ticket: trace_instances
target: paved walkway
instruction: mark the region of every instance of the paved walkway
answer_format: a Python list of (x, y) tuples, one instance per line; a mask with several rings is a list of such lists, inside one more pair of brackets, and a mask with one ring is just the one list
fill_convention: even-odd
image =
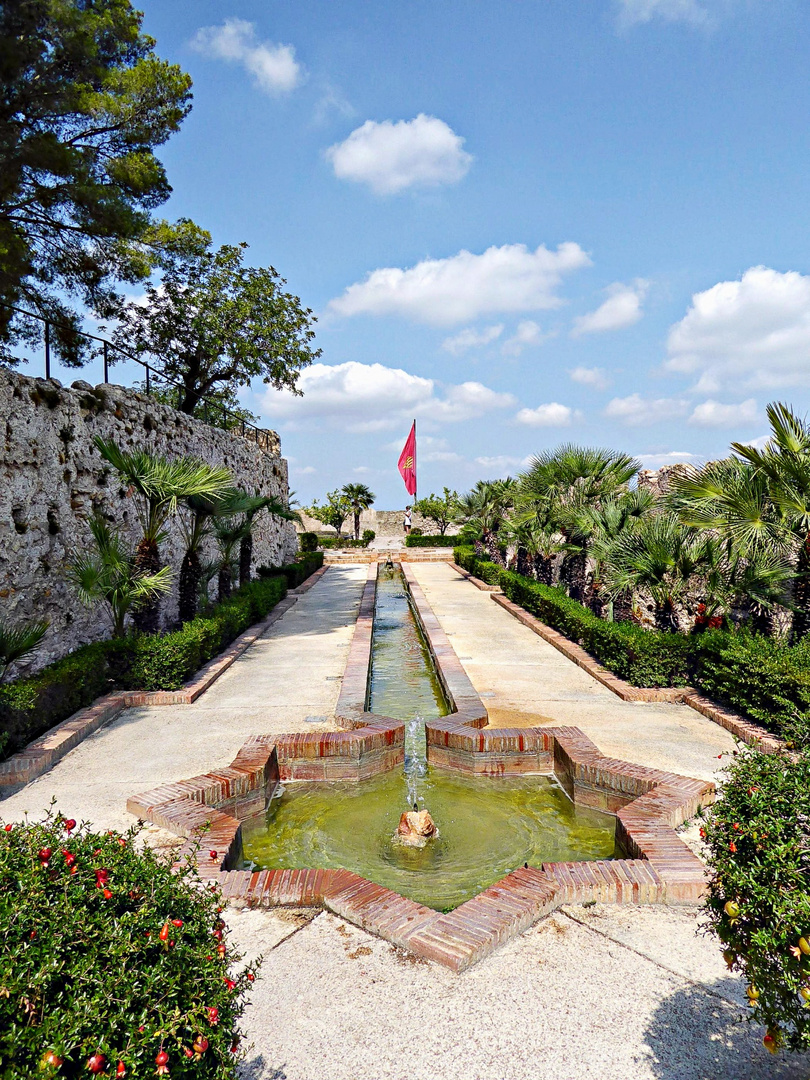
[[(251, 1048), (243, 1080), (626, 1080), (806, 1080), (810, 1059), (771, 1058), (760, 1046), (761, 1031), (738, 1022), (745, 1009), (742, 980), (728, 975), (714, 940), (698, 935), (695, 910), (598, 906), (561, 910), (462, 976), (418, 961), (327, 913), (226, 910), (229, 929), (249, 959), (265, 954), (244, 1022)], [(0, 804), (2, 819), (19, 818), (26, 808), (37, 815), (54, 794), (61, 808), (102, 828), (129, 825), (123, 806), (129, 793), (228, 763), (247, 734), (312, 728), (305, 717), (329, 714), (334, 707), (366, 567), (334, 567), (193, 706), (134, 709), (75, 749), (48, 774)], [(436, 610), (477, 686), (486, 694), (496, 720), (507, 713), (542, 714), (581, 725), (604, 750), (657, 764), (672, 759), (671, 766), (701, 776), (713, 771), (712, 755), (728, 747), (720, 729), (680, 708), (623, 705), (446, 566), (421, 563), (414, 568)]]
[[(132, 708), (82, 743), (46, 774), (0, 804), (0, 814), (6, 821), (21, 817), (26, 810), (37, 817), (55, 795), (58, 807), (68, 816), (91, 820), (103, 828), (125, 828), (133, 823), (125, 808), (127, 797), (139, 791), (229, 765), (248, 736), (253, 734), (330, 728), (366, 573), (366, 567), (334, 566), (192, 705)], [(308, 716), (322, 716), (327, 723), (319, 725), (305, 721)]]
[(685, 705), (624, 702), (492, 601), (490, 593), (479, 590), (446, 563), (415, 563), (411, 568), (489, 713), (491, 727), (562, 723), (581, 728), (605, 754), (640, 764), (711, 780), (722, 764), (717, 756), (734, 750), (734, 740), (730, 734)]

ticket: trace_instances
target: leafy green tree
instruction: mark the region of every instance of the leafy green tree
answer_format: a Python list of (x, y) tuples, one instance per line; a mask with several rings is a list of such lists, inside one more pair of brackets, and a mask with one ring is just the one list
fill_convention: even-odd
[(419, 514), (423, 518), (434, 523), (439, 530), (439, 534), (444, 536), (450, 524), (454, 522), (457, 516), (459, 507), (459, 496), (457, 491), (444, 487), (442, 497), (431, 493), (428, 497), (417, 500), (413, 505), (414, 512)]
[(279, 500), (272, 496), (257, 495), (253, 496), (246, 495), (243, 512), (245, 529), (240, 541), (239, 568), (239, 579), (240, 587), (250, 581), (253, 549), (253, 531), (255, 520), (259, 514), (266, 512), (284, 521), (293, 521), (300, 520), (300, 516)]
[[(18, 0), (0, 5), (0, 68), (3, 90), (0, 105), (0, 301), (27, 306), (53, 321), (52, 340), (63, 361), (74, 366), (82, 362), (83, 346), (78, 336), (80, 317), (65, 298), (78, 295), (89, 308), (105, 313), (115, 305), (114, 282), (146, 279), (155, 267), (167, 238), (174, 244), (188, 231), (200, 238), (195, 226), (183, 222), (179, 232), (152, 219), (152, 211), (169, 197), (171, 189), (155, 150), (175, 132), (190, 109), (190, 78), (177, 67), (154, 56), (155, 41), (141, 32), (142, 15), (126, 0)], [(0, 307), (0, 349), (6, 362), (13, 360), (6, 347), (17, 340), (38, 341), (42, 328), (32, 321), (15, 320), (7, 307)]]
[[(28, 626), (14, 627), (0, 621), (0, 684), (4, 681), (11, 666), (35, 651), (47, 632), (49, 625), (48, 621), (38, 621)], [(0, 749), (3, 743), (0, 739)]]
[(95, 551), (77, 552), (69, 569), (68, 577), (83, 604), (92, 606), (101, 601), (107, 606), (112, 624), (112, 637), (121, 638), (126, 634), (126, 619), (144, 606), (157, 600), (171, 590), (172, 576), (171, 569), (167, 566), (152, 574), (136, 567), (134, 555), (122, 539), (99, 514), (89, 522)]
[(322, 506), (316, 499), (310, 507), (303, 508), (307, 514), (324, 524), (335, 529), (339, 539), (345, 520), (352, 511), (352, 506), (345, 494), (338, 488), (326, 494), (326, 501)]
[(354, 540), (360, 540), (360, 514), (374, 503), (376, 496), (366, 485), (359, 483), (351, 483), (343, 486), (342, 493), (348, 501), (353, 515), (354, 529)]
[[(165, 537), (164, 530), (169, 517), (177, 511), (179, 503), (193, 496), (201, 496), (213, 499), (221, 498), (232, 485), (232, 477), (228, 468), (211, 465), (195, 457), (185, 456), (171, 461), (143, 450), (125, 452), (112, 440), (105, 440), (97, 436), (94, 443), (104, 459), (112, 465), (121, 478), (138, 497), (136, 507), (143, 532), (135, 551), (135, 567), (139, 572), (157, 574), (161, 567), (159, 545)], [(140, 606), (135, 613), (135, 625), (144, 632), (156, 632), (159, 625), (159, 597), (154, 597)]]
[[(284, 281), (272, 267), (256, 268), (243, 266), (245, 244), (205, 250), (185, 259), (178, 259), (167, 267), (159, 283), (147, 283), (145, 298), (127, 303), (120, 314), (113, 342), (157, 364), (166, 376), (183, 386), (176, 404), (180, 411), (197, 416), (202, 412), (201, 398), (212, 397), (229, 409), (240, 409), (237, 391), (258, 377), (271, 386), (298, 394), (297, 374), (321, 354), (312, 347), (314, 317), (295, 295), (283, 291)], [(241, 407), (241, 415), (252, 416)]]

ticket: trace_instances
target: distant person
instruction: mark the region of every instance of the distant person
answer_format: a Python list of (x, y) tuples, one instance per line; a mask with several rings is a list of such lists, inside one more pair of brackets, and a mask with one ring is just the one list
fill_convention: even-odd
[(406, 536), (410, 533), (412, 525), (412, 520), (411, 507), (406, 505), (403, 523), (404, 532)]

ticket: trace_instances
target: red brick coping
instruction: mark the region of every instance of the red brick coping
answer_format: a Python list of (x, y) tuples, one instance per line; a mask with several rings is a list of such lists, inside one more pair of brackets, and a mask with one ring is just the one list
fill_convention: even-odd
[[(369, 568), (337, 712), (345, 731), (283, 736), (255, 736), (247, 742), (229, 768), (152, 790), (128, 800), (128, 811), (188, 838), (180, 856), (194, 858), (203, 879), (220, 883), (226, 900), (241, 906), (320, 906), (417, 955), (461, 972), (562, 904), (592, 900), (631, 903), (694, 903), (705, 891), (703, 865), (673, 830), (714, 798), (713, 784), (606, 758), (581, 731), (573, 728), (486, 729), (487, 713), (407, 564), (401, 570), (454, 713), (427, 725), (429, 759), (435, 765), (495, 776), (526, 773), (554, 774), (574, 801), (616, 813), (618, 837), (631, 858), (577, 863), (549, 863), (537, 868), (519, 868), (448, 914), (439, 913), (346, 870), (283, 869), (254, 872), (242, 870), (241, 821), (262, 810), (283, 778), (319, 777), (360, 778), (364, 757), (389, 748), (388, 761), (401, 762), (402, 724), (365, 711), (376, 571)], [(375, 771), (388, 766), (378, 758), (367, 763)]]
[(125, 708), (140, 706), (190, 704), (211, 686), (222, 673), (297, 602), (298, 597), (310, 589), (326, 571), (326, 566), (320, 568), (276, 605), (265, 619), (251, 627), (236, 639), (221, 653), (207, 664), (179, 690), (162, 692), (128, 691), (108, 694), (98, 699), (90, 706), (77, 712), (29, 744), (26, 748), (0, 764), (0, 792), (18, 789), (46, 772), (70, 751), (101, 727), (118, 717)]
[(507, 598), (498, 588), (479, 581), (462, 568), (453, 563), (453, 569), (480, 589), (490, 592), (493, 600), (531, 630), (623, 700), (631, 702), (652, 702), (683, 703), (724, 728), (743, 742), (769, 754), (783, 748), (784, 744), (779, 738), (753, 722), (705, 697), (691, 687), (638, 688), (619, 677), (603, 666), (581, 647), (559, 632), (553, 629)]

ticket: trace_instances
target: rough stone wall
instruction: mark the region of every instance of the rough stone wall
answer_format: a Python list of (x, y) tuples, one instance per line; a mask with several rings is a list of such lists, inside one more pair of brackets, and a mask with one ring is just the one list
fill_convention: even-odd
[[(20, 625), (35, 619), (48, 619), (51, 626), (30, 671), (63, 656), (80, 645), (109, 635), (104, 607), (83, 608), (64, 577), (73, 552), (87, 547), (90, 537), (87, 520), (97, 508), (134, 544), (140, 536), (135, 498), (128, 493), (92, 443), (96, 435), (113, 439), (125, 450), (143, 449), (172, 458), (187, 454), (230, 468), (237, 486), (286, 500), (288, 493), (288, 474), (277, 434), (268, 432), (268, 449), (259, 448), (253, 439), (206, 425), (134, 391), (105, 383), (94, 388), (81, 380), (68, 389), (55, 380), (32, 379), (0, 367), (0, 620)], [(259, 516), (254, 530), (253, 565), (282, 563), (293, 558), (298, 546), (293, 525), (264, 514)], [(169, 520), (167, 537), (161, 546), (163, 561), (175, 568), (175, 589), (163, 600), (164, 627), (177, 621), (177, 575), (185, 546), (178, 516)], [(213, 557), (214, 547), (211, 541), (208, 557)]]
[[(360, 533), (365, 529), (372, 529), (378, 537), (404, 536), (403, 523), (404, 507), (399, 510), (386, 511), (372, 508), (360, 514)], [(302, 514), (304, 527), (298, 526), (299, 531), (312, 531), (335, 535), (335, 530), (327, 526), (306, 514)], [(417, 514), (412, 516), (412, 526), (421, 528), (424, 534), (438, 534), (439, 530), (433, 522), (427, 521)], [(353, 515), (348, 516), (341, 531), (344, 537), (353, 535)], [(458, 530), (458, 526), (450, 526), (447, 533), (453, 533)]]
[(638, 488), (649, 490), (654, 496), (659, 497), (667, 493), (674, 478), (678, 476), (696, 472), (695, 467), (687, 463), (679, 463), (671, 465), (663, 466), (657, 470), (640, 470), (637, 475)]

